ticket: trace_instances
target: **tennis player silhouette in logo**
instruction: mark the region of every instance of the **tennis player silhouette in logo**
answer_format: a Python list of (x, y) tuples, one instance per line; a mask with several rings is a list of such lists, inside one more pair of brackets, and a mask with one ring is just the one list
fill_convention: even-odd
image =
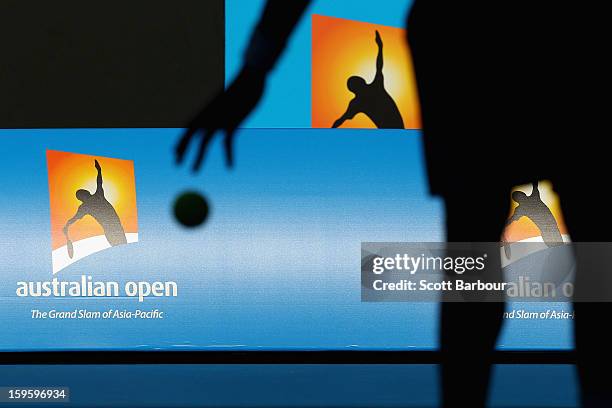
[(118, 215), (111, 203), (106, 199), (104, 194), (102, 172), (100, 164), (95, 159), (95, 167), (97, 170), (97, 190), (92, 195), (88, 190), (82, 189), (76, 190), (76, 198), (82, 202), (73, 218), (69, 219), (63, 229), (64, 234), (66, 237), (69, 256), (72, 258), (73, 254), (72, 243), (68, 235), (68, 228), (77, 221), (88, 215), (94, 218), (102, 227), (107, 240), (111, 246), (121, 245), (127, 243), (125, 232)]
[(395, 102), (391, 96), (386, 90), (384, 85), (383, 64), (383, 43), (380, 34), (376, 30), (376, 42), (378, 46), (378, 54), (376, 62), (376, 74), (374, 80), (369, 84), (361, 77), (357, 76), (353, 76), (348, 79), (347, 84), (348, 89), (355, 94), (355, 98), (351, 100), (345, 113), (338, 119), (334, 123), (332, 127), (336, 128), (340, 126), (347, 120), (349, 120), (359, 113), (363, 113), (373, 121), (377, 128), (398, 129), (403, 129), (404, 125), (402, 117), (398, 108)]
[[(538, 187), (538, 182), (532, 182), (532, 192), (529, 196), (521, 191), (515, 191), (512, 195), (512, 199), (519, 204), (515, 209), (511, 217), (507, 220), (507, 226), (523, 217), (527, 217), (537, 226), (541, 233), (544, 243), (549, 247), (557, 246), (563, 243), (563, 239), (556, 221), (552, 213), (546, 204), (542, 201)], [(508, 257), (509, 254), (508, 243), (504, 242), (504, 248)]]

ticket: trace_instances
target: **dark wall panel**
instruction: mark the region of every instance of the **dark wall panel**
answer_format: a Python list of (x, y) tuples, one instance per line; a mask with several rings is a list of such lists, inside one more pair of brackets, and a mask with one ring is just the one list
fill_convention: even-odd
[(8, 128), (117, 127), (182, 127), (198, 108), (224, 85), (224, 0), (0, 0), (0, 127)]

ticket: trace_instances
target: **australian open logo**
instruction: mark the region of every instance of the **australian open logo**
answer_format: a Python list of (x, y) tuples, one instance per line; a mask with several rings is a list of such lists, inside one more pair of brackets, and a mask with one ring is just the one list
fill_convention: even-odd
[(356, 128), (401, 129), (419, 129), (421, 125), (417, 89), (409, 50), (405, 41), (406, 33), (403, 29), (327, 16), (312, 15), (311, 126), (315, 128), (343, 127)]
[(138, 230), (135, 179), (133, 161), (127, 160), (48, 150), (47, 155), (48, 176), (50, 203), (52, 255), (53, 275), (75, 262), (97, 252), (116, 246), (138, 241)]

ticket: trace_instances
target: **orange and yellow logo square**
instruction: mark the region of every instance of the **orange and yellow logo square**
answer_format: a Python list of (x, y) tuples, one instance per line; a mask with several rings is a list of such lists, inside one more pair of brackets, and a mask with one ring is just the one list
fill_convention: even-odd
[(48, 150), (47, 157), (50, 208), (53, 272), (55, 273), (76, 261), (91, 254), (114, 246), (138, 241), (138, 227), (134, 165), (132, 161), (98, 156)]
[(417, 129), (421, 128), (421, 121), (416, 83), (410, 54), (406, 40), (405, 30), (397, 28), (318, 15), (312, 15), (312, 97), (311, 124), (313, 128), (347, 127), (354, 128), (396, 128)]

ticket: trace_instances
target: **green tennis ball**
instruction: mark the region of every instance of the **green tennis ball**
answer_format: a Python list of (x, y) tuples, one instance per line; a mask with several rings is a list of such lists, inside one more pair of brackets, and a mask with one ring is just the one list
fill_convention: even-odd
[(204, 196), (197, 192), (193, 191), (187, 191), (178, 195), (174, 203), (174, 214), (179, 223), (186, 227), (192, 228), (201, 225), (207, 219), (209, 212), (209, 206)]

